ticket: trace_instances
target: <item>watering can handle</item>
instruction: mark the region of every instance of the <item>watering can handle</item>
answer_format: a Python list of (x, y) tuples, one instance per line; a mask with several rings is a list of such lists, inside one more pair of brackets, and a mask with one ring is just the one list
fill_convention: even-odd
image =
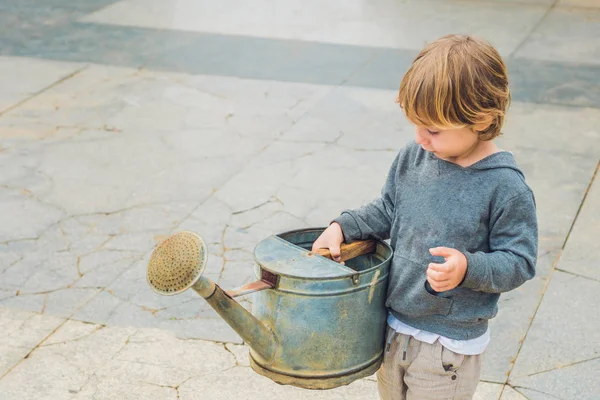
[[(342, 262), (359, 256), (364, 254), (373, 253), (376, 248), (376, 242), (373, 240), (366, 240), (362, 241), (355, 241), (351, 243), (347, 244), (341, 244), (340, 249), (341, 253), (341, 257), (340, 262)], [(328, 248), (320, 248), (314, 252), (326, 258), (332, 259), (330, 251)]]

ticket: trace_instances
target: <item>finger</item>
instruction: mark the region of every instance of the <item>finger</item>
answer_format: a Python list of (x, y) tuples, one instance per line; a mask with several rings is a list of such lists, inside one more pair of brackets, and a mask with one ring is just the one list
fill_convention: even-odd
[(428, 270), (427, 273), (427, 277), (438, 284), (441, 284), (445, 282), (450, 282), (451, 278), (448, 274), (442, 273), (438, 271), (432, 270)]
[(341, 258), (340, 244), (332, 244), (328, 246), (333, 260), (338, 262), (342, 259)]
[(440, 256), (445, 258), (448, 257), (452, 256), (455, 252), (456, 250), (451, 248), (443, 247), (438, 247), (434, 248), (428, 249), (433, 256)]
[(428, 270), (432, 270), (444, 273), (447, 273), (451, 271), (451, 266), (446, 263), (443, 264), (431, 263), (429, 264), (428, 265)]
[(447, 273), (453, 273), (456, 269), (456, 264), (454, 261), (450, 260), (448, 262), (441, 264), (434, 263), (430, 263), (427, 267), (437, 271)]
[(451, 289), (452, 288), (451, 285), (432, 285), (432, 288), (437, 292), (445, 292)]
[(428, 277), (427, 280), (430, 284), (431, 288), (437, 292), (442, 292), (450, 290), (453, 286), (449, 283), (438, 283), (432, 280)]
[(445, 292), (450, 290), (456, 287), (457, 286), (451, 283), (445, 283), (447, 284), (442, 284), (438, 286), (438, 292)]
[(322, 248), (326, 248), (328, 247), (325, 242), (326, 242), (326, 239), (323, 238), (323, 234), (321, 234), (313, 244), (311, 250), (314, 252)]
[(439, 284), (430, 278), (428, 276), (427, 281), (431, 287), (434, 291), (439, 292), (441, 291), (441, 288), (445, 285)]

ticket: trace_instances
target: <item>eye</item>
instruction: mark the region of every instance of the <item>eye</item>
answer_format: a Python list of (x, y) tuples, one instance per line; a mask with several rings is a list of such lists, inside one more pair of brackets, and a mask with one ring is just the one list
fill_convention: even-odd
[(434, 131), (427, 129), (427, 132), (431, 135), (435, 135), (439, 134), (439, 131)]

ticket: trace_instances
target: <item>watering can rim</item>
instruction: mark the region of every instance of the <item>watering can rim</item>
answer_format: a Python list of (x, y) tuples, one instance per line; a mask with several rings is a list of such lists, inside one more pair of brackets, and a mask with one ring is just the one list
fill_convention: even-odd
[(383, 259), (377, 264), (367, 269), (359, 271), (346, 267), (347, 271), (333, 276), (313, 276), (299, 275), (283, 272), (280, 270), (265, 265), (265, 261), (260, 259), (257, 255), (257, 250), (269, 240), (276, 239), (283, 242), (288, 246), (295, 249), (300, 253), (313, 256), (321, 262), (340, 267), (340, 264), (330, 259), (323, 257), (285, 239), (281, 236), (297, 233), (304, 233), (314, 231), (318, 231), (322, 232), (327, 227), (312, 227), (310, 228), (302, 228), (274, 234), (262, 240), (254, 247), (253, 254), (254, 261), (260, 268), (277, 275), (288, 278), (315, 281), (323, 281), (342, 280), (354, 276), (367, 274), (376, 270), (391, 259), (394, 254), (392, 247), (383, 240), (376, 240), (377, 244), (382, 246), (389, 251), (388, 256)]

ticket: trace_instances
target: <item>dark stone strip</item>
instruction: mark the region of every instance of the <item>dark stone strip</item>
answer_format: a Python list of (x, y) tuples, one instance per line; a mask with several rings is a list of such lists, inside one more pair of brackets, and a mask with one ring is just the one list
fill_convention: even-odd
[[(70, 22), (30, 29), (22, 29), (16, 34), (2, 30), (0, 37), (0, 54), (66, 61), (88, 62), (129, 67), (145, 67), (149, 69), (198, 74), (240, 77), (244, 78), (387, 89), (397, 90), (401, 78), (416, 55), (416, 51), (253, 37), (177, 31)], [(507, 60), (514, 100), (528, 102), (583, 107), (600, 107), (600, 66), (512, 58)]]

